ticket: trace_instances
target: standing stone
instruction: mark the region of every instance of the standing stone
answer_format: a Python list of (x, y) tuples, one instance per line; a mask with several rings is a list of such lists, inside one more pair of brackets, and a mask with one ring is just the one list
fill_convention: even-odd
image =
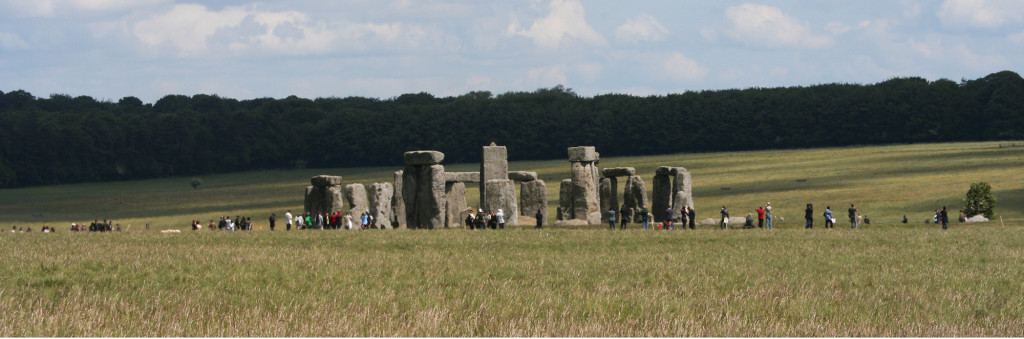
[(391, 205), (394, 193), (393, 187), (391, 183), (375, 183), (370, 185), (368, 198), (369, 202), (369, 209), (371, 214), (375, 219), (381, 229), (389, 229), (393, 228), (392, 223), (392, 207)]
[(405, 204), (402, 193), (403, 189), (403, 175), (404, 171), (400, 170), (394, 173), (394, 180), (393, 191), (394, 193), (391, 199), (391, 206), (392, 228), (400, 228), (406, 225), (406, 219)]
[(542, 179), (522, 183), (520, 189), (520, 199), (522, 207), (520, 214), (528, 217), (535, 218), (537, 210), (541, 210), (542, 216), (541, 224), (547, 225), (547, 199), (546, 184)]
[(518, 217), (519, 213), (517, 199), (515, 193), (514, 181), (506, 179), (496, 179), (486, 181), (486, 202), (484, 206), (485, 212), (493, 211), (496, 212), (501, 209), (504, 215), (506, 225), (514, 225), (518, 224)]
[(423, 166), (418, 169), (416, 183), (417, 195), (415, 204), (417, 208), (417, 214), (415, 223), (411, 220), (407, 220), (410, 226), (417, 226), (429, 229), (444, 227), (446, 208), (445, 184), (444, 167), (436, 163), (435, 165)]
[[(360, 216), (369, 210), (367, 194), (365, 185), (356, 183), (358, 184), (352, 184), (345, 186), (345, 200), (350, 204), (349, 212), (351, 212), (354, 218)], [(341, 210), (341, 207), (335, 210), (331, 210), (331, 212)]]
[(402, 180), (401, 178), (403, 205), (405, 211), (402, 224), (409, 228), (416, 229), (418, 222), (417, 190), (417, 168), (408, 164), (402, 172)]
[(673, 198), (672, 202), (673, 210), (678, 212), (683, 210), (683, 206), (693, 208), (691, 182), (691, 176), (685, 168), (681, 167), (676, 167), (674, 170), (673, 191), (672, 189)]
[(572, 184), (571, 179), (564, 179), (560, 182), (559, 197), (559, 203), (557, 219), (560, 220), (568, 220), (573, 219), (573, 214), (572, 203), (573, 199), (572, 192)]
[(313, 201), (311, 197), (312, 192), (315, 188), (315, 186), (307, 186), (305, 190), (304, 199), (304, 211), (307, 212), (311, 211), (313, 209), (312, 207)]
[(334, 208), (341, 209), (343, 205), (343, 197), (340, 186), (342, 180), (341, 176), (318, 175), (310, 178), (312, 186), (307, 187), (304, 202), (304, 207), (308, 213), (328, 213), (335, 210)]
[[(629, 208), (633, 208), (638, 212), (645, 206), (650, 207), (648, 199), (645, 185), (640, 176), (632, 175), (627, 180), (624, 191), (624, 202)], [(634, 213), (634, 218), (633, 222), (640, 222), (640, 217), (639, 213)]]
[(610, 209), (616, 211), (617, 214), (620, 209), (618, 202), (617, 182), (617, 178), (613, 177), (603, 177), (600, 182), (600, 197), (601, 209), (605, 214)]
[(659, 167), (654, 178), (653, 185), (652, 202), (651, 211), (655, 222), (661, 222), (666, 220), (666, 210), (670, 205), (672, 197), (672, 184), (671, 179), (668, 175), (668, 170), (666, 169), (662, 175), (662, 167)]
[(601, 214), (598, 193), (597, 180), (593, 177), (596, 172), (592, 162), (573, 162), (571, 167), (572, 195), (572, 206), (573, 214), (576, 219), (586, 220), (589, 224), (601, 224)]
[(486, 190), (487, 182), (491, 180), (508, 180), (508, 171), (507, 150), (505, 146), (496, 146), (493, 142), (488, 146), (482, 146), (482, 159), (480, 173), (480, 197), (479, 204), (483, 207), (488, 206), (486, 199)]
[(464, 182), (448, 182), (445, 184), (446, 204), (446, 216), (445, 227), (452, 227), (461, 226), (464, 221), (462, 213), (468, 208), (466, 200), (466, 190)]

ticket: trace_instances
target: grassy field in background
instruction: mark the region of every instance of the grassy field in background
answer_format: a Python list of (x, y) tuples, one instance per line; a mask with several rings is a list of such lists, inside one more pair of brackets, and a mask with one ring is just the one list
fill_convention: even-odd
[[(1024, 220), (1024, 142), (981, 142), (739, 152), (603, 158), (599, 167), (635, 166), (650, 190), (655, 168), (664, 165), (685, 167), (692, 173), (694, 197), (698, 219), (717, 217), (720, 206), (727, 205), (734, 216), (742, 216), (770, 200), (775, 208), (775, 214), (790, 221), (779, 226), (799, 226), (805, 203), (814, 203), (818, 212), (828, 205), (841, 212), (853, 202), (875, 222), (897, 222), (904, 215), (917, 224), (930, 217), (935, 209), (945, 206), (956, 212), (971, 182), (989, 182), (998, 200), (996, 215), (1008, 220)], [(221, 215), (253, 217), (257, 227), (267, 228), (266, 218), (272, 213), (282, 214), (289, 209), (296, 212), (302, 209), (302, 196), (311, 176), (319, 174), (342, 175), (345, 183), (392, 182), (395, 168), (310, 169), (279, 171), (264, 171), (202, 176), (203, 183), (196, 191), (189, 186), (190, 177), (123, 182), (66, 185), (0, 190), (0, 225), (32, 226), (35, 230), (47, 225), (67, 229), (71, 222), (111, 219), (133, 231), (148, 223), (159, 229), (170, 228), (186, 229), (192, 219), (209, 220)], [(535, 170), (548, 186), (549, 215), (555, 216), (560, 180), (569, 177), (569, 163), (564, 160), (536, 161), (515, 161), (516, 149), (509, 149), (511, 170)], [(478, 171), (479, 163), (446, 165), (447, 171)], [(478, 201), (478, 188), (469, 184), (466, 198), (472, 207)]]
[[(204, 176), (201, 188), (193, 191), (186, 178), (0, 190), (0, 225), (32, 226), (35, 233), (0, 233), (0, 313), (10, 320), (0, 323), (1, 336), (739, 336), (1022, 336), (1024, 327), (1024, 165), (1024, 143), (988, 142), (604, 158), (600, 167), (634, 166), (650, 188), (656, 166), (684, 166), (692, 173), (694, 197), (700, 219), (717, 216), (719, 206), (727, 204), (735, 217), (771, 200), (777, 215), (788, 219), (773, 230), (719, 230), (715, 227), (673, 231), (607, 231), (603, 225), (472, 231), (466, 229), (267, 232), (265, 219), (271, 212), (298, 211), (310, 176), (321, 174), (343, 175), (347, 184), (391, 181), (394, 168), (270, 171)], [(998, 200), (995, 221), (977, 224), (953, 223), (948, 231), (921, 222), (943, 205), (957, 211), (971, 182), (988, 181)], [(558, 182), (569, 174), (567, 161), (515, 161), (515, 149), (510, 149), (512, 170), (535, 170), (547, 183), (551, 215), (558, 201)], [(250, 214), (262, 232), (186, 231), (189, 220)], [(851, 202), (874, 220), (860, 229), (821, 229), (820, 210), (829, 203), (841, 216)], [(69, 223), (114, 218), (127, 232), (67, 232)], [(817, 206), (819, 225), (813, 230), (802, 229), (802, 208), (809, 201)], [(448, 171), (473, 171), (479, 164), (446, 165)], [(38, 233), (43, 224), (58, 226), (57, 234)], [(466, 198), (474, 205), (479, 192), (471, 187)], [(182, 233), (160, 233), (156, 229), (183, 229)], [(898, 223), (905, 213), (912, 223)]]

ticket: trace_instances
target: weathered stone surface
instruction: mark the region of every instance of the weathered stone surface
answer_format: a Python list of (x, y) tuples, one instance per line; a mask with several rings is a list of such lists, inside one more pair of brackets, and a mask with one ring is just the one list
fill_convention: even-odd
[(392, 223), (392, 208), (391, 204), (394, 193), (393, 187), (391, 183), (374, 183), (369, 186), (368, 199), (370, 213), (373, 215), (379, 227), (383, 229), (389, 229), (393, 228)]
[(405, 204), (402, 193), (403, 189), (403, 171), (399, 170), (394, 173), (394, 180), (393, 191), (394, 193), (391, 200), (391, 205), (392, 209), (391, 213), (392, 219), (392, 224), (393, 228), (400, 228), (406, 225), (406, 219)]
[(558, 220), (566, 220), (573, 219), (573, 212), (572, 203), (573, 199), (572, 192), (572, 184), (571, 179), (563, 179), (560, 183), (559, 197)]
[(631, 167), (617, 167), (613, 168), (605, 168), (601, 171), (604, 177), (620, 177), (622, 176), (627, 177), (635, 175), (635, 168)]
[(620, 207), (618, 200), (617, 181), (616, 177), (605, 177), (600, 180), (600, 185), (599, 189), (600, 195), (600, 209), (605, 213), (610, 209), (617, 211), (619, 211)]
[(486, 181), (486, 203), (483, 207), (485, 211), (492, 211), (497, 212), (500, 208), (504, 214), (506, 225), (514, 225), (518, 224), (518, 204), (514, 185), (514, 181), (506, 179), (502, 180), (495, 179)]
[(673, 167), (667, 166), (660, 166), (656, 168), (655, 175), (658, 176), (658, 175), (667, 176), (671, 174)]
[(680, 191), (675, 193), (672, 206), (674, 212), (678, 218), (680, 214), (684, 212), (684, 207), (692, 207), (692, 201), (690, 200), (690, 196), (684, 192)]
[(466, 190), (464, 182), (448, 182), (445, 184), (446, 204), (446, 216), (445, 227), (453, 227), (464, 226), (464, 217), (461, 213), (469, 208), (466, 201)]
[(442, 152), (429, 150), (424, 150), (422, 151), (410, 151), (404, 153), (404, 163), (407, 165), (432, 165), (439, 164), (444, 160), (444, 155)]
[(486, 182), (490, 180), (508, 180), (508, 171), (507, 150), (505, 146), (498, 146), (493, 143), (491, 145), (482, 147), (482, 160), (480, 170), (480, 188), (479, 192), (480, 196), (480, 206), (487, 206), (486, 197)]
[(676, 167), (675, 170), (673, 181), (673, 195), (677, 192), (684, 192), (687, 197), (689, 197), (692, 195), (691, 184), (691, 176), (689, 172), (684, 168), (680, 167)]
[(311, 184), (314, 186), (323, 186), (342, 185), (342, 176), (319, 175), (311, 177)]
[(967, 218), (965, 222), (970, 223), (982, 222), (986, 222), (990, 220), (988, 219), (982, 215), (976, 215), (971, 217)]
[(509, 171), (508, 174), (508, 179), (513, 181), (526, 182), (533, 181), (538, 179), (537, 173), (530, 171)]
[(572, 181), (572, 206), (574, 218), (586, 220), (592, 224), (601, 224), (601, 214), (597, 183), (594, 177), (595, 172), (592, 163), (582, 162), (573, 162), (571, 171)]
[[(634, 175), (627, 179), (624, 190), (624, 203), (630, 208), (632, 208), (639, 212), (644, 207), (650, 207), (647, 195), (647, 191), (644, 183), (640, 176)], [(641, 222), (639, 213), (635, 213), (633, 222)]]
[(343, 208), (343, 195), (341, 187), (336, 185), (330, 186), (311, 186), (307, 188), (307, 195), (304, 204), (308, 212), (313, 213), (329, 213)]
[[(653, 187), (651, 212), (655, 222), (661, 222), (666, 220), (666, 210), (670, 205), (672, 197), (672, 186), (671, 179), (667, 174), (663, 175), (659, 174), (654, 176)], [(657, 171), (661, 172), (662, 168), (668, 168), (666, 167), (659, 167)], [(669, 171), (665, 170), (665, 174)]]
[(599, 160), (599, 155), (596, 151), (595, 147), (591, 146), (579, 146), (575, 147), (568, 147), (568, 157), (570, 162), (591, 162)]
[(417, 168), (422, 166), (415, 166), (407, 165), (402, 172), (402, 198), (405, 211), (402, 224), (409, 228), (416, 228), (418, 223), (417, 188), (417, 181), (418, 177)]
[[(743, 227), (746, 221), (745, 217), (730, 217), (729, 220), (729, 226), (732, 227)], [(756, 217), (754, 223), (756, 227)]]
[(448, 182), (476, 183), (480, 182), (480, 172), (445, 172), (445, 181)]
[(305, 190), (304, 197), (304, 211), (307, 212), (311, 210), (312, 208), (312, 204), (311, 193), (314, 189), (315, 186), (307, 186)]
[(565, 220), (560, 220), (555, 222), (554, 226), (585, 226), (589, 224), (588, 222), (584, 220), (574, 219), (567, 219)]
[(546, 183), (542, 180), (533, 180), (535, 181), (524, 182), (521, 184), (520, 191), (521, 215), (529, 217), (534, 223), (527, 222), (524, 217), (519, 219), (519, 225), (535, 225), (536, 210), (540, 210), (542, 215), (542, 223), (546, 225), (548, 220)]
[(719, 224), (720, 220), (717, 220), (713, 218), (706, 218), (696, 223), (696, 225), (708, 226), (717, 225)]
[(439, 228), (444, 226), (446, 210), (446, 202), (444, 174), (444, 167), (441, 165), (433, 165), (418, 167), (417, 180), (417, 198), (415, 204), (417, 208), (417, 213), (416, 222), (408, 221), (410, 226), (417, 226), (430, 229)]
[(345, 185), (344, 196), (350, 207), (349, 211), (355, 217), (359, 216), (368, 211), (368, 200), (365, 185), (356, 183), (356, 184)]

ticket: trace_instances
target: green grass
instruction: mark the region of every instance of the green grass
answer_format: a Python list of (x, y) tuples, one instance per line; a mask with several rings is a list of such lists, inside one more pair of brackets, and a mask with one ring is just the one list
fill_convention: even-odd
[(1, 234), (0, 312), (13, 321), (0, 323), (0, 335), (15, 336), (1016, 336), (1024, 332), (1024, 265), (1022, 224), (957, 226), (946, 232), (932, 226), (873, 225), (863, 229), (747, 231), (611, 231), (591, 229), (510, 229), (503, 231), (438, 230), (428, 231), (185, 232), (181, 234), (142, 232), (96, 234)]
[[(1023, 148), (997, 143), (959, 143), (803, 150), (694, 154), (602, 159), (601, 167), (634, 166), (650, 186), (654, 168), (661, 165), (686, 166), (692, 174), (699, 219), (713, 217), (724, 203), (737, 216), (769, 200), (785, 221), (776, 231), (699, 229), (695, 231), (606, 231), (600, 226), (535, 229), (512, 227), (503, 231), (442, 230), (255, 232), (185, 231), (176, 235), (142, 230), (146, 221), (158, 228), (186, 229), (188, 221), (223, 215), (251, 215), (265, 227), (265, 215), (299, 209), (308, 177), (323, 173), (344, 175), (346, 183), (390, 181), (393, 168), (271, 171), (205, 176), (200, 190), (191, 190), (188, 178), (41, 187), (0, 191), (0, 224), (33, 226), (33, 234), (0, 232), (0, 313), (10, 320), (0, 324), (0, 336), (1019, 336), (1024, 330), (1024, 211)], [(988, 181), (999, 200), (996, 214), (1004, 220), (970, 225), (954, 223), (948, 232), (920, 222), (943, 204), (955, 210), (971, 182)], [(852, 201), (875, 222), (860, 229), (802, 229), (802, 208), (807, 201), (841, 210)], [(511, 162), (512, 170), (536, 170), (548, 184), (551, 213), (557, 204), (558, 181), (568, 175), (568, 162), (562, 161)], [(66, 224), (112, 217), (128, 231), (117, 233), (71, 233)], [(474, 171), (478, 164), (448, 165), (450, 171)], [(41, 225), (58, 225), (59, 234), (39, 234)], [(474, 205), (478, 191), (470, 188), (466, 198)], [(905, 213), (913, 221), (909, 225), (895, 222)]]
[[(727, 205), (734, 216), (742, 216), (770, 200), (775, 208), (775, 214), (797, 225), (806, 203), (813, 203), (819, 212), (828, 204), (841, 213), (852, 202), (875, 222), (896, 222), (905, 215), (916, 224), (931, 216), (935, 209), (946, 206), (954, 212), (962, 207), (962, 199), (972, 182), (989, 181), (998, 200), (996, 214), (1007, 220), (1024, 220), (1024, 201), (1024, 145), (1008, 142), (981, 142), (720, 153), (682, 154), (655, 156), (604, 158), (599, 167), (634, 166), (651, 191), (654, 169), (663, 165), (686, 167), (692, 173), (694, 197), (699, 219), (717, 217), (720, 206)], [(250, 215), (259, 227), (267, 228), (266, 218), (272, 213), (282, 215), (287, 208), (295, 212), (302, 209), (303, 192), (311, 176), (319, 174), (343, 175), (345, 184), (355, 183), (392, 182), (395, 168), (352, 168), (253, 172), (204, 176), (202, 187), (192, 190), (189, 177), (123, 182), (51, 186), (0, 190), (0, 225), (32, 226), (35, 230), (47, 225), (67, 228), (70, 223), (106, 219), (137, 229), (146, 222), (160, 228), (186, 229), (191, 219), (209, 220), (221, 215)], [(511, 170), (534, 170), (547, 182), (549, 214), (553, 216), (558, 203), (559, 182), (569, 176), (569, 164), (564, 160), (538, 161), (513, 161), (509, 162)], [(474, 171), (480, 169), (478, 164), (446, 165), (447, 171)], [(467, 185), (467, 200), (472, 207), (479, 199), (476, 185)], [(515, 159), (515, 149), (509, 149), (510, 156)]]

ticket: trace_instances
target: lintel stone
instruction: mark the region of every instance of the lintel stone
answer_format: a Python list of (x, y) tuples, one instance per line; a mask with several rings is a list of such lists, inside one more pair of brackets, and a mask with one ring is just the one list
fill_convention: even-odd
[(433, 165), (440, 164), (444, 158), (444, 153), (437, 151), (426, 150), (424, 151), (410, 151), (404, 153), (404, 163), (407, 165)]

